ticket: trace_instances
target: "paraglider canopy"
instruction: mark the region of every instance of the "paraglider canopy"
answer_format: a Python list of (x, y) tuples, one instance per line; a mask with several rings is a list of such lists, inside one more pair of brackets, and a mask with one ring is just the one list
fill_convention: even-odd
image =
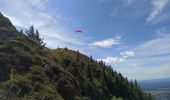
[(83, 33), (83, 31), (79, 29), (75, 30), (76, 33)]

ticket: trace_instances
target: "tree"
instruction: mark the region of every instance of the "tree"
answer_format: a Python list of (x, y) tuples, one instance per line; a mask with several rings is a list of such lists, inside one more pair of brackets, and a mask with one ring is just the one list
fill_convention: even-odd
[(76, 61), (79, 62), (79, 56), (80, 54), (78, 50), (77, 49), (76, 57)]
[(93, 58), (94, 57), (90, 56), (90, 62), (93, 62)]
[(21, 31), (19, 33), (23, 34), (23, 30), (19, 30)]
[(134, 84), (137, 88), (138, 86), (138, 84), (136, 79), (135, 78)]
[(63, 49), (66, 51), (68, 51), (68, 48), (66, 47)]
[(25, 32), (29, 38), (30, 38), (36, 41), (40, 46), (45, 47), (46, 43), (43, 42), (43, 38), (40, 38), (40, 34), (37, 28), (35, 31), (33, 24), (31, 27), (30, 25), (30, 28), (25, 31)]
[(33, 26), (29, 26), (31, 27), (24, 32), (27, 34), (28, 37), (36, 38), (33, 36), (35, 35), (34, 32), (34, 26), (32, 25)]
[(91, 81), (93, 80), (93, 75), (94, 77), (93, 72), (91, 66), (92, 68), (92, 64), (88, 62), (87, 66), (88, 64), (87, 68), (88, 66), (88, 74)]
[(40, 37), (39, 34), (40, 34), (38, 30), (36, 28), (35, 38), (39, 41), (40, 41)]

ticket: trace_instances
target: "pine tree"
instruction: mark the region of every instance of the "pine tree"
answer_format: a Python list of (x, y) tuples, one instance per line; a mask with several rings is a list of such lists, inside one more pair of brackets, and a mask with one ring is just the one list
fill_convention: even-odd
[(32, 25), (33, 26), (29, 26), (31, 27), (24, 32), (27, 34), (28, 37), (36, 38), (33, 36), (35, 35), (34, 32), (34, 26)]
[(94, 61), (93, 60), (92, 56), (90, 56), (90, 62)]
[(31, 27), (30, 25), (30, 28), (25, 31), (26, 35), (30, 38), (32, 39), (38, 44), (43, 47), (45, 47), (46, 43), (43, 42), (43, 38), (40, 38), (40, 34), (37, 28), (35, 31), (33, 24)]
[(77, 53), (76, 58), (77, 64), (79, 61), (79, 54), (80, 56), (78, 49), (76, 55)]
[(35, 37), (39, 42), (41, 40), (39, 34), (40, 34), (38, 30), (36, 29)]

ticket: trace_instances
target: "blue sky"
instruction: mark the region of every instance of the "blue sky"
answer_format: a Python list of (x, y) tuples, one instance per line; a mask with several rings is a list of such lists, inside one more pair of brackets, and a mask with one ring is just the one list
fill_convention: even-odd
[[(112, 65), (113, 69), (119, 71), (130, 79), (134, 79), (143, 80), (161, 78), (170, 77), (170, 10), (170, 0), (68, 0), (4, 0), (0, 0), (0, 11), (11, 20), (14, 25), (19, 29), (24, 29), (28, 27), (33, 24), (37, 28), (42, 32), (41, 36), (47, 43), (48, 48), (66, 47), (75, 50), (77, 49), (81, 52), (90, 56), (91, 55), (96, 59), (105, 61), (107, 64)], [(73, 33), (77, 29), (81, 29), (84, 33)]]

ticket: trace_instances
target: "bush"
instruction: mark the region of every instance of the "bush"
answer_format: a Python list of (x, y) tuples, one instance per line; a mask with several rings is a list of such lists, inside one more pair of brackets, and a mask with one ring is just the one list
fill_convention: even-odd
[(32, 89), (30, 85), (31, 85), (31, 81), (25, 76), (21, 75), (23, 76), (19, 75), (13, 75), (13, 77), (11, 77), (9, 81), (7, 83), (8, 86), (10, 87), (14, 85), (18, 87), (19, 96), (24, 96), (24, 95), (29, 93)]

